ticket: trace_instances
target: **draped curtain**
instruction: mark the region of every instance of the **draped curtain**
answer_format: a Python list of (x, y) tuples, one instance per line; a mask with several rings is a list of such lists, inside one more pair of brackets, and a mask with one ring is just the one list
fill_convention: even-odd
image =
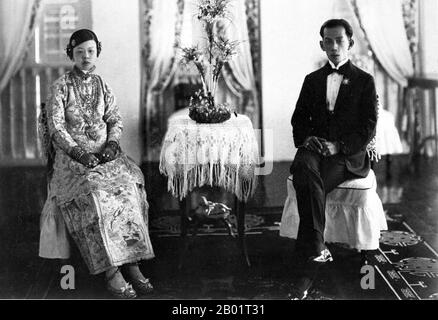
[(40, 6), (40, 0), (1, 0), (0, 3), (0, 88), (0, 94), (13, 76), (20, 68), (24, 61), (25, 55), (35, 27), (38, 10)]
[[(1, 134), (0, 139), (0, 160), (23, 158), (34, 155), (36, 144), (31, 145), (27, 144), (24, 134), (25, 131), (21, 126), (23, 122), (21, 118), (25, 107), (24, 96), (16, 94), (22, 91), (22, 87), (18, 88), (13, 85), (18, 77), (25, 79), (18, 75), (24, 64), (41, 9), (40, 0), (0, 0), (0, 130)], [(19, 101), (21, 108), (16, 108)], [(22, 81), (22, 85), (26, 84)], [(13, 104), (16, 100), (17, 104)], [(20, 125), (16, 124), (20, 121)]]
[(402, 0), (387, 0), (383, 1), (369, 0), (354, 0), (357, 16), (369, 42), (370, 47), (384, 69), (393, 79), (403, 87), (407, 86), (407, 78), (414, 76), (414, 69), (413, 58), (410, 51), (410, 44), (407, 36), (403, 18)]
[[(200, 78), (196, 71), (192, 69), (184, 69), (179, 65), (180, 53), (179, 48), (198, 44), (203, 47), (205, 40), (201, 34), (201, 26), (196, 17), (196, 0), (142, 0), (143, 27), (142, 36), (142, 109), (143, 129), (145, 142), (143, 160), (148, 161), (155, 161), (159, 160), (159, 154), (163, 137), (167, 128), (167, 120), (174, 110), (174, 87), (180, 80), (189, 79), (191, 84), (194, 77)], [(245, 0), (230, 1), (229, 9), (230, 13), (229, 22), (217, 25), (217, 32), (223, 32), (231, 40), (238, 40), (237, 54), (233, 58), (223, 69), (223, 81), (219, 83), (217, 101), (222, 102), (226, 101), (237, 107), (238, 111), (247, 114), (252, 120), (254, 127), (259, 127), (260, 108), (253, 67), (253, 59), (251, 53), (251, 41), (249, 41)]]
[[(422, 152), (428, 155), (437, 154), (436, 145), (426, 144), (427, 140), (431, 138), (438, 139), (433, 118), (437, 108), (436, 103), (427, 93), (428, 88), (419, 84), (413, 85), (408, 83), (409, 78), (413, 78), (420, 74), (419, 69), (420, 64), (418, 52), (419, 42), (419, 29), (418, 0), (389, 0), (385, 1), (367, 0), (352, 0), (358, 19), (372, 50), (380, 64), (387, 74), (403, 88), (403, 97), (400, 101), (400, 106), (397, 110), (398, 127), (401, 131), (402, 138), (406, 143), (412, 156)], [(374, 17), (385, 17), (376, 22)]]
[(145, 138), (146, 160), (155, 160), (159, 158), (159, 153), (162, 139), (165, 133), (166, 123), (167, 119), (164, 112), (164, 100), (163, 93), (171, 80), (177, 66), (177, 51), (180, 44), (184, 7), (184, 0), (143, 0), (143, 23), (144, 29), (142, 34), (143, 38), (143, 45), (142, 58), (143, 62), (142, 75), (142, 116), (144, 120)]
[[(384, 1), (362, 0), (351, 0), (357, 18), (361, 28), (365, 35), (365, 40), (372, 51), (378, 62), (378, 69), (384, 72), (388, 77), (381, 73), (376, 74), (382, 82), (385, 87), (381, 88), (385, 94), (383, 98), (386, 107), (390, 107), (396, 119), (396, 125), (400, 132), (405, 152), (411, 152), (415, 138), (416, 107), (412, 108), (412, 103), (406, 103), (408, 79), (416, 74), (418, 67), (418, 5), (417, 0), (396, 0)], [(373, 15), (384, 18), (373, 23)], [(398, 86), (398, 97), (393, 98), (394, 90)], [(412, 100), (417, 102), (416, 92), (413, 92)]]
[(229, 7), (229, 12), (230, 16), (228, 22), (222, 28), (221, 32), (225, 33), (226, 38), (239, 41), (239, 44), (236, 49), (237, 54), (227, 64), (222, 73), (227, 86), (232, 93), (239, 98), (238, 104), (242, 109), (238, 111), (244, 113), (249, 116), (253, 123), (254, 127), (259, 128), (259, 104), (252, 58), (250, 45), (245, 2), (244, 0), (239, 0), (235, 1), (231, 1)]
[[(257, 115), (259, 119), (259, 128), (263, 128), (263, 122), (262, 124), (263, 114), (262, 91), (261, 55), (261, 40), (260, 17), (260, 0), (245, 0), (247, 20), (248, 34), (250, 46), (252, 62), (253, 71), (255, 80), (255, 84), (257, 92), (258, 108)], [(262, 155), (264, 152), (263, 139), (260, 140)], [(253, 125), (257, 127), (257, 123)]]

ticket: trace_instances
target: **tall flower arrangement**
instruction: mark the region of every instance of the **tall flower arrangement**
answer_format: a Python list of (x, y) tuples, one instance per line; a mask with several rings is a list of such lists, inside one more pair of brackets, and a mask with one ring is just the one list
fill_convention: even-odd
[(205, 48), (199, 48), (198, 45), (182, 49), (182, 63), (185, 64), (193, 63), (199, 72), (202, 84), (202, 90), (199, 91), (191, 98), (189, 106), (189, 116), (194, 120), (198, 122), (222, 122), (230, 118), (231, 114), (231, 109), (228, 103), (218, 104), (215, 103), (215, 96), (218, 82), (222, 68), (226, 62), (230, 60), (236, 53), (235, 49), (239, 41), (231, 41), (223, 36), (219, 36), (215, 34), (214, 29), (215, 24), (221, 19), (228, 18), (227, 6), (231, 0), (199, 0), (197, 7), (198, 10), (197, 17), (201, 23), (206, 34), (207, 44)]

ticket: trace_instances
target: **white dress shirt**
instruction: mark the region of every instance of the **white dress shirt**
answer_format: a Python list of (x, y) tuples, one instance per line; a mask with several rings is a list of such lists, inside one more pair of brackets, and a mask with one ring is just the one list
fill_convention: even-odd
[[(340, 86), (343, 80), (343, 75), (336, 73), (331, 73), (327, 78), (327, 87), (326, 96), (328, 108), (329, 111), (333, 111), (335, 106), (336, 101)], [(343, 65), (348, 62), (349, 59), (345, 59), (336, 66), (329, 60), (329, 62), (332, 68), (337, 70)]]

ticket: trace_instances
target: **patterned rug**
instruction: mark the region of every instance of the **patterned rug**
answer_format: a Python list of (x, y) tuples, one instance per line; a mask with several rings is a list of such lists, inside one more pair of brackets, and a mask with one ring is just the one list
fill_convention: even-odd
[[(199, 228), (197, 236), (187, 236), (189, 245), (187, 250), (182, 250), (180, 238), (180, 220), (178, 215), (170, 215), (152, 219), (150, 224), (151, 236), (156, 258), (142, 263), (141, 268), (144, 274), (151, 279), (156, 289), (154, 293), (140, 298), (150, 300), (177, 300), (181, 299), (224, 300), (287, 300), (294, 276), (300, 270), (294, 269), (294, 240), (278, 236), (282, 207), (268, 210), (247, 210), (245, 222), (246, 238), (251, 267), (247, 266), (237, 238), (229, 235), (227, 227), (217, 220), (207, 221)], [(364, 264), (360, 253), (337, 244), (330, 244), (329, 248), (333, 255), (334, 261), (323, 266), (319, 272), (309, 299), (318, 300), (410, 300), (438, 299), (438, 275), (437, 254), (397, 213), (396, 208), (388, 211), (389, 231), (382, 233), (380, 249), (368, 253), (368, 265)], [(59, 271), (62, 266), (50, 264), (48, 260), (40, 259), (41, 263), (34, 266), (34, 273), (26, 272), (26, 284), (32, 284), (24, 298), (43, 299), (107, 299), (111, 297), (105, 289), (103, 276), (90, 276), (77, 251), (70, 263), (76, 270), (75, 290), (63, 290), (60, 285), (63, 275)], [(23, 281), (16, 279), (7, 286), (11, 289), (3, 294), (4, 298), (21, 296), (10, 291)], [(236, 233), (236, 219), (232, 214), (230, 220)], [(181, 256), (184, 263), (179, 266)]]
[(370, 261), (391, 290), (396, 298), (400, 300), (411, 300), (438, 299), (438, 253), (426, 242), (399, 216), (388, 217), (389, 230), (382, 233), (379, 251), (372, 255)]
[[(276, 231), (278, 232), (280, 223), (280, 219), (278, 217), (279, 208), (274, 215), (263, 213), (254, 213), (250, 212), (245, 215), (245, 235), (251, 235), (262, 234), (263, 232)], [(151, 234), (160, 237), (170, 237), (179, 236), (181, 231), (180, 226), (180, 216), (176, 215), (168, 215), (151, 220), (150, 230)], [(228, 229), (220, 219), (210, 219), (201, 224), (201, 226), (197, 232), (197, 236), (225, 236), (229, 235)], [(237, 219), (235, 215), (231, 214), (228, 218), (232, 225), (233, 232), (237, 235)], [(189, 222), (188, 231), (190, 235), (193, 231), (193, 224)]]
[[(391, 209), (387, 216), (389, 230), (382, 233), (379, 250), (368, 252), (368, 266), (364, 265), (358, 253), (335, 244), (329, 246), (335, 259), (334, 263), (328, 265), (321, 273), (316, 282), (317, 287), (330, 294), (321, 294), (314, 299), (380, 299), (418, 300), (438, 298), (438, 269), (437, 254), (431, 246), (426, 242), (398, 215), (396, 210)], [(288, 266), (290, 262), (289, 254), (293, 251), (293, 240), (278, 237), (278, 233), (281, 216), (281, 208), (278, 208), (269, 214), (248, 210), (245, 221), (245, 234), (247, 235), (248, 249), (253, 266), (244, 279), (240, 279), (240, 288), (248, 286), (253, 289), (238, 293), (242, 299), (285, 299), (290, 279)], [(239, 281), (238, 276), (214, 276), (214, 271), (208, 271), (210, 266), (206, 266), (203, 272), (199, 273), (201, 281), (199, 285), (200, 294), (194, 297), (208, 297), (209, 288), (223, 292), (221, 298), (232, 298), (231, 292), (237, 293), (234, 287)], [(201, 246), (198, 250), (198, 255), (221, 239), (230, 245), (228, 230), (218, 221), (209, 221), (199, 228), (197, 237), (192, 237), (194, 242)], [(159, 238), (170, 238), (179, 237), (180, 216), (164, 216), (151, 222), (151, 233)], [(238, 251), (228, 251), (236, 256), (222, 257), (211, 262), (220, 264), (225, 260), (232, 261), (240, 255)], [(236, 218), (231, 214), (230, 219), (236, 233)], [(207, 240), (197, 240), (209, 235)], [(272, 266), (263, 265), (270, 262)], [(269, 273), (269, 277), (261, 276)]]

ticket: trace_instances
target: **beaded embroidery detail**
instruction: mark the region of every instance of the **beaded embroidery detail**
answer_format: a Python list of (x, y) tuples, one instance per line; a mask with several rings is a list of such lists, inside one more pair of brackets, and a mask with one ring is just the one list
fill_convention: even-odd
[(94, 126), (98, 103), (99, 105), (99, 81), (97, 76), (91, 73), (94, 69), (90, 69), (90, 73), (86, 74), (76, 68), (70, 73), (70, 77), (72, 84), (77, 107), (86, 123), (85, 133), (89, 139), (96, 141), (98, 138), (98, 133)]

